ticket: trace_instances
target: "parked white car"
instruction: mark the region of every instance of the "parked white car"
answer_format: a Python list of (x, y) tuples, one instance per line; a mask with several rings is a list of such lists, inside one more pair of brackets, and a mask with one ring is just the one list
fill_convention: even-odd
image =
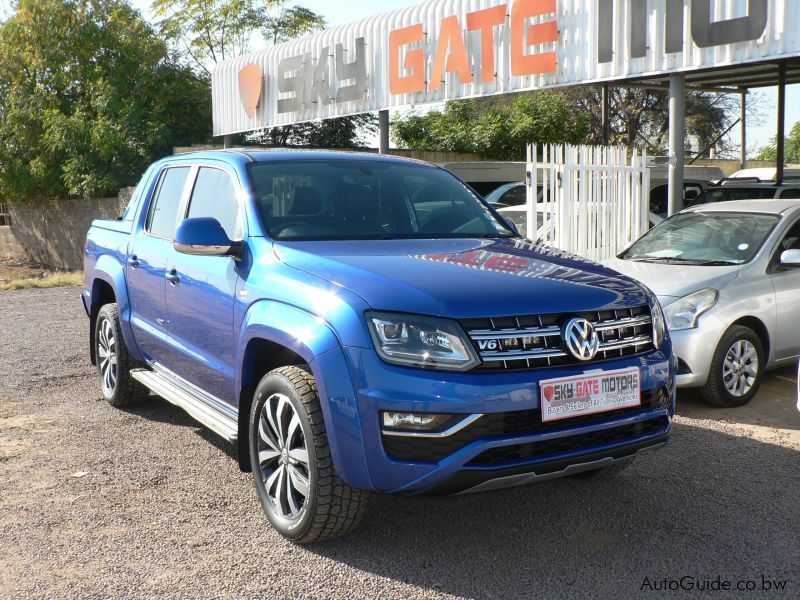
[(800, 201), (743, 200), (706, 205), (685, 210), (655, 227), (608, 265), (620, 272), (639, 280), (652, 289), (662, 303), (679, 363), (677, 382), (679, 387), (700, 387), (707, 401), (722, 406), (741, 406), (755, 397), (765, 369), (792, 364), (800, 355)]

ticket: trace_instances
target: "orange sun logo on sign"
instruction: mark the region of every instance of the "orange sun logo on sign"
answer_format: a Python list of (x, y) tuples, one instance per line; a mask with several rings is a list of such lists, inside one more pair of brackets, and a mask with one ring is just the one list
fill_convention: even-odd
[(260, 103), (262, 90), (262, 72), (260, 67), (253, 64), (248, 64), (238, 74), (241, 100), (248, 118), (253, 118), (256, 110)]

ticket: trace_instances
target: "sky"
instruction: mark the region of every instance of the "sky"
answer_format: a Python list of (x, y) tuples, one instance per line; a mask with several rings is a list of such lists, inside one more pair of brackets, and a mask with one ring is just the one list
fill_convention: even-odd
[[(330, 27), (358, 20), (369, 16), (419, 4), (420, 0), (299, 0), (299, 4), (325, 17)], [(762, 95), (764, 110), (763, 124), (749, 125), (747, 129), (748, 145), (749, 150), (766, 145), (776, 134), (777, 88), (764, 88), (757, 93)], [(786, 128), (787, 134), (794, 123), (800, 121), (800, 84), (787, 87), (786, 114)], [(133, 4), (142, 10), (145, 17), (149, 16), (150, 0), (133, 0)], [(732, 135), (739, 140), (738, 127)]]

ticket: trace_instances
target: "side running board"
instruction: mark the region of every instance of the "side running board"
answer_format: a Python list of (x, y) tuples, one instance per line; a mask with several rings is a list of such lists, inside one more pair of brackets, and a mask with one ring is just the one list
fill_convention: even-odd
[(230, 443), (236, 443), (238, 436), (238, 424), (232, 410), (229, 415), (219, 407), (215, 406), (215, 402), (210, 398), (206, 399), (180, 385), (166, 375), (146, 369), (135, 369), (130, 371), (131, 376), (155, 393), (174, 405), (184, 410), (194, 419), (217, 434)]

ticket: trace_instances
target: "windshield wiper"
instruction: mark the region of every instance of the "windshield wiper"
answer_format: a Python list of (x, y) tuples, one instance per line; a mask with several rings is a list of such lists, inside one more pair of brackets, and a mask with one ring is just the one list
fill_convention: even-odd
[(738, 264), (736, 262), (719, 260), (686, 259), (677, 257), (666, 257), (644, 256), (643, 257), (627, 258), (633, 262), (663, 263), (664, 264), (688, 265), (705, 266), (726, 266)]

